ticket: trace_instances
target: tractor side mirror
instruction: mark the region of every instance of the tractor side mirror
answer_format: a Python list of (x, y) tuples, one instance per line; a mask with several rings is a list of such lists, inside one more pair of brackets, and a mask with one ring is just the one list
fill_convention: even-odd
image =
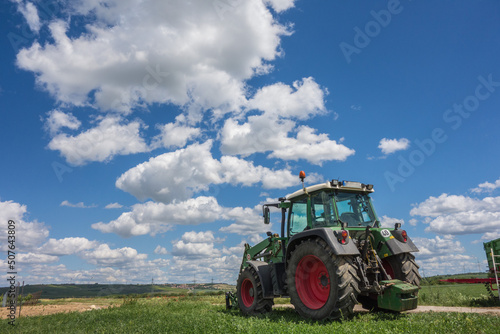
[(267, 207), (264, 207), (263, 218), (264, 216), (264, 224), (270, 224), (270, 211), (269, 207), (265, 206)]

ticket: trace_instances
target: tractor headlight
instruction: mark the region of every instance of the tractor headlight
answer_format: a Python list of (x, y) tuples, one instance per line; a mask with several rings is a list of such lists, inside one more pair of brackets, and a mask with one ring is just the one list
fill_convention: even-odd
[(359, 182), (347, 181), (343, 181), (342, 184), (343, 187), (359, 189), (362, 189), (362, 184)]

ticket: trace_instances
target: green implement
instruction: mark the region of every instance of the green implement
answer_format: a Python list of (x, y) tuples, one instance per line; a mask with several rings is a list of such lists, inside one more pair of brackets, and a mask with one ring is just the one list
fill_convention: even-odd
[(486, 255), (490, 272), (492, 273), (496, 272), (500, 272), (500, 238), (493, 240), (483, 243), (483, 245)]

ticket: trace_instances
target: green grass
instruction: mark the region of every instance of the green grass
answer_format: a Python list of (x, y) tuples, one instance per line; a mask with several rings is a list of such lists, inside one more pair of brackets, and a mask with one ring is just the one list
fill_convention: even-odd
[(206, 296), (169, 299), (158, 298), (152, 299), (138, 299), (136, 303), (130, 303), (117, 308), (98, 310), (81, 313), (59, 314), (47, 316), (16, 319), (16, 327), (12, 328), (5, 319), (0, 322), (0, 333), (84, 333), (284, 333), (429, 333), (497, 333), (500, 326), (500, 317), (487, 315), (452, 313), (399, 314), (387, 313), (360, 313), (350, 320), (319, 323), (302, 319), (291, 309), (277, 309), (267, 315), (256, 317), (244, 317), (237, 310), (225, 311), (223, 296)]
[[(10, 326), (5, 318), (0, 321), (0, 333), (8, 332), (17, 333), (114, 333), (118, 332), (139, 333), (258, 333), (266, 332), (287, 333), (315, 333), (332, 332), (355, 333), (497, 333), (500, 325), (500, 317), (492, 315), (453, 313), (431, 313), (409, 314), (377, 313), (358, 313), (352, 320), (319, 323), (302, 319), (293, 309), (279, 308), (268, 314), (257, 317), (244, 317), (236, 310), (226, 311), (224, 296), (218, 295), (204, 295), (170, 298), (139, 298), (142, 294), (134, 294), (124, 298), (100, 297), (92, 303), (104, 302), (122, 306), (80, 313), (61, 314), (17, 319), (15, 327)], [(419, 293), (419, 305), (460, 306), (466, 307), (483, 306), (500, 306), (497, 299), (492, 301), (483, 284), (449, 284), (423, 286)], [(57, 300), (43, 300), (43, 304), (54, 304), (89, 301), (93, 299), (68, 298)], [(275, 299), (276, 305), (289, 303), (289, 299)]]

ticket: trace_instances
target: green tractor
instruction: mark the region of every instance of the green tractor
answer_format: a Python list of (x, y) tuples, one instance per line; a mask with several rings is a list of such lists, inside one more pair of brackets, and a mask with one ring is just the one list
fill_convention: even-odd
[(397, 311), (411, 310), (417, 307), (417, 297), (421, 277), (412, 252), (418, 252), (417, 248), (398, 223), (392, 228), (381, 227), (369, 196), (373, 191), (373, 185), (356, 182), (335, 180), (307, 187), (304, 186), (305, 173), (301, 171), (302, 189), (282, 198), (276, 203), (263, 204), (264, 224), (270, 224), (270, 207), (281, 210), (281, 235), (267, 232), (268, 238), (252, 247), (246, 244), (237, 284), (236, 296), (230, 293), (225, 296), (228, 309), (237, 304), (243, 314), (252, 315), (271, 311), (275, 297), (289, 297), (297, 312), (303, 317), (318, 320), (348, 317), (353, 314), (354, 305), (361, 303), (364, 308)]

